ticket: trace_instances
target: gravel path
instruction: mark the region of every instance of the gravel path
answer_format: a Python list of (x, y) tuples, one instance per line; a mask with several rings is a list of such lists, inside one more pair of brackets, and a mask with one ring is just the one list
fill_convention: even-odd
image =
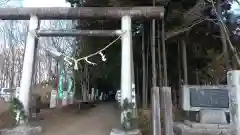
[(41, 124), (43, 127), (43, 135), (109, 135), (112, 128), (114, 128), (119, 127), (120, 123), (120, 115), (119, 111), (114, 105), (116, 104), (110, 103), (106, 103), (104, 104), (100, 104), (93, 108), (89, 110), (83, 110), (78, 113), (74, 112), (60, 113), (52, 118), (48, 118), (48, 119), (42, 121)]

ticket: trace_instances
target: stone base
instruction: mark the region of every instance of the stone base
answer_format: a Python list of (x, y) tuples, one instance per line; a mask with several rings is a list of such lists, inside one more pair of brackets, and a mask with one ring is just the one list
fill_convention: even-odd
[(203, 124), (228, 124), (226, 117), (225, 111), (219, 110), (201, 109), (199, 115), (200, 113), (200, 123)]
[(231, 135), (232, 133), (229, 125), (213, 124), (197, 124), (197, 123), (189, 125), (190, 124), (182, 123), (174, 123), (173, 128), (175, 134), (178, 135)]
[(6, 129), (0, 130), (0, 135), (40, 135), (42, 132), (42, 128), (39, 126), (33, 126), (25, 125), (21, 125), (17, 127), (12, 129)]
[(120, 129), (112, 129), (110, 135), (142, 135), (141, 131), (138, 129), (133, 130), (129, 131), (124, 131)]

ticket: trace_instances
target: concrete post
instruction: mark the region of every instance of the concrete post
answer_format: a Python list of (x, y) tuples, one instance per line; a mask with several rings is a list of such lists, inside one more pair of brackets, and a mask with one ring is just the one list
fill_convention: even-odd
[(36, 46), (36, 40), (35, 32), (39, 27), (39, 21), (37, 17), (35, 16), (31, 16), (29, 23), (29, 30), (26, 43), (24, 58), (22, 74), (21, 79), (20, 88), (19, 99), (22, 103), (24, 107), (24, 110), (27, 116), (28, 116), (29, 112), (29, 101), (31, 92), (30, 90), (32, 79), (33, 70), (34, 64), (34, 58)]
[(91, 91), (91, 100), (94, 101), (94, 88), (92, 88)]
[(161, 114), (160, 109), (160, 102), (159, 87), (153, 87), (151, 91), (152, 93), (152, 123), (153, 135), (161, 135), (161, 123), (160, 121), (161, 117), (160, 112)]
[[(121, 105), (123, 105), (125, 99), (126, 100), (127, 98), (128, 102), (132, 102), (132, 70), (131, 65), (132, 67), (131, 60), (132, 37), (131, 26), (131, 17), (129, 16), (123, 16), (121, 22), (121, 27), (123, 32), (125, 32), (122, 36), (122, 50), (121, 64)], [(125, 110), (121, 112), (121, 122), (123, 125), (124, 121), (124, 117), (127, 113), (128, 112), (133, 110)]]
[(240, 78), (240, 70), (232, 70), (227, 72), (227, 82), (228, 86), (232, 88), (229, 94), (230, 114), (230, 123), (231, 131), (236, 135), (240, 135), (240, 102), (240, 88), (239, 84)]
[(173, 123), (172, 108), (171, 90), (171, 87), (162, 87), (162, 95), (164, 103), (163, 105), (164, 111), (164, 127), (165, 135), (174, 135), (173, 130)]

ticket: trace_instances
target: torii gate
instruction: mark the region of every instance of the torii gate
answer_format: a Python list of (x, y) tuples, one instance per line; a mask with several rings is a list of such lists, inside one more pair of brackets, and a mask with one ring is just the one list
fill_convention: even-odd
[[(133, 71), (131, 70), (133, 65), (131, 64), (132, 60), (132, 38), (131, 25), (132, 19), (152, 19), (163, 19), (164, 15), (164, 7), (84, 7), (76, 8), (56, 7), (53, 8), (0, 8), (0, 19), (5, 20), (30, 20), (29, 25), (29, 30), (26, 44), (22, 74), (19, 99), (23, 104), (25, 112), (26, 112), (28, 116), (29, 101), (30, 93), (31, 93), (30, 89), (32, 78), (35, 56), (35, 52), (37, 43), (37, 39), (34, 33), (35, 33), (39, 36), (81, 36), (85, 35), (90, 36), (118, 36), (122, 34), (121, 42), (122, 46), (121, 55), (122, 53), (121, 64), (121, 104), (126, 99), (132, 103), (132, 79)], [(121, 19), (121, 30), (80, 30), (58, 31), (39, 31), (39, 20), (73, 20), (82, 19), (84, 18), (91, 18), (100, 19), (104, 18)], [(122, 112), (121, 117), (122, 119), (126, 112)]]

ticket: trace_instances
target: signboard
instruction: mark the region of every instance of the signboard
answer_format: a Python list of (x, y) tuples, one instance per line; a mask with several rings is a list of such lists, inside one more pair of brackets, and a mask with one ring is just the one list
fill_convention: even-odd
[(225, 89), (191, 89), (190, 87), (190, 105), (193, 107), (202, 107), (219, 108), (229, 108), (229, 90)]
[(50, 108), (55, 108), (57, 105), (57, 90), (53, 90), (51, 91), (50, 104)]

